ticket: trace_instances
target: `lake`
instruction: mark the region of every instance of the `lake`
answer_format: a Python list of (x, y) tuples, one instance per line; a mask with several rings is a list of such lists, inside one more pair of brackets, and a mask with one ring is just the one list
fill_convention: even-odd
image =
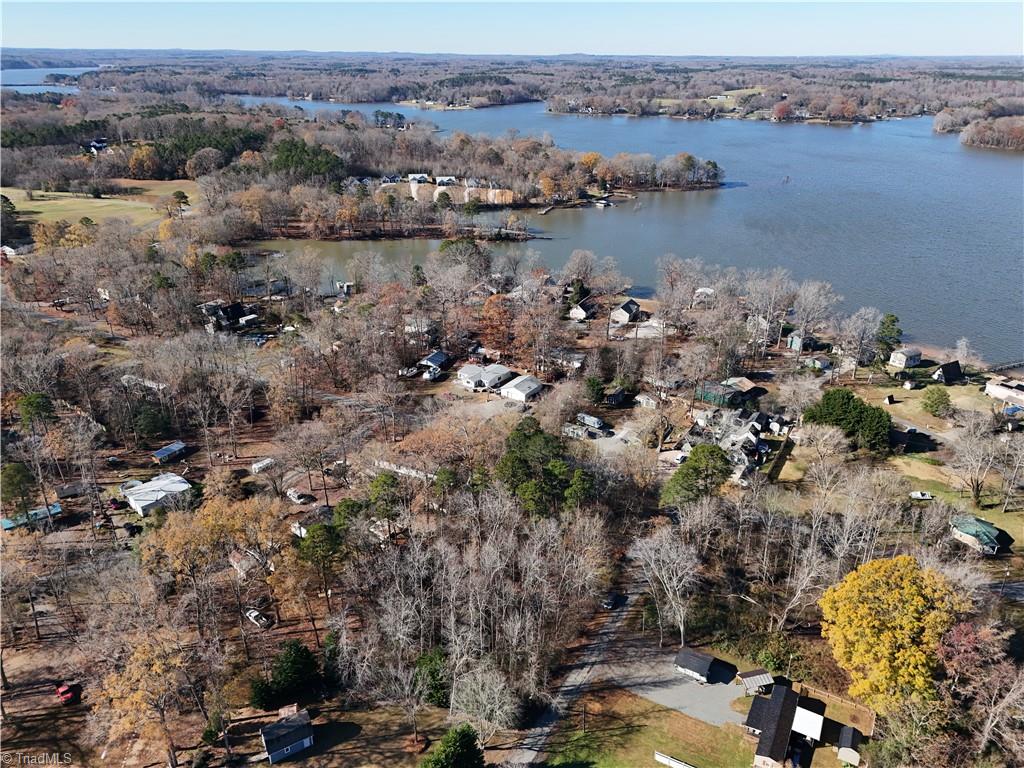
[(0, 69), (0, 87), (23, 93), (41, 93), (45, 92), (68, 93), (77, 93), (80, 89), (76, 86), (69, 86), (45, 84), (46, 75), (78, 75), (97, 69), (96, 67), (60, 67), (56, 68)]
[[(304, 111), (390, 109), (436, 123), (442, 129), (499, 135), (513, 128), (523, 134), (550, 135), (560, 147), (612, 154), (624, 151), (664, 155), (684, 151), (719, 162), (727, 174), (728, 186), (715, 191), (653, 193), (611, 209), (558, 210), (546, 216), (530, 215), (530, 226), (549, 238), (528, 243), (550, 267), (559, 267), (576, 247), (613, 257), (638, 288), (652, 288), (657, 282), (656, 260), (667, 252), (743, 269), (785, 266), (798, 279), (827, 279), (845, 297), (844, 310), (868, 305), (899, 314), (909, 340), (947, 347), (966, 336), (991, 362), (1024, 358), (1024, 155), (961, 147), (956, 135), (934, 135), (929, 117), (841, 127), (732, 120), (689, 121), (666, 118), (603, 117), (550, 114), (538, 103), (476, 110), (430, 111), (385, 104), (300, 103)], [(327, 259), (329, 273), (341, 277), (350, 254), (372, 249), (390, 258), (426, 255), (437, 242), (414, 241), (314, 243)], [(246, 98), (248, 104), (269, 100), (296, 107), (287, 99)], [(302, 242), (277, 244), (282, 248), (304, 247)]]

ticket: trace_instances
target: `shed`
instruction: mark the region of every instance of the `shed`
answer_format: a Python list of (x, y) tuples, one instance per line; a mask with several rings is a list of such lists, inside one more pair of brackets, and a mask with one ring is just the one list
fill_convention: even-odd
[(902, 369), (914, 367), (921, 364), (922, 354), (919, 349), (911, 347), (906, 347), (895, 350), (891, 354), (889, 360), (889, 365)]
[(740, 680), (744, 687), (746, 695), (754, 695), (765, 692), (770, 686), (774, 685), (774, 678), (766, 669), (757, 669), (746, 672), (739, 673), (737, 677)]
[(832, 364), (829, 358), (823, 355), (814, 355), (804, 359), (804, 366), (817, 370), (828, 371), (832, 369)]
[(630, 298), (610, 312), (610, 319), (616, 323), (622, 324), (634, 321), (639, 317), (640, 311), (640, 306), (634, 299)]
[(186, 451), (186, 444), (181, 441), (176, 441), (163, 447), (152, 454), (152, 459), (154, 463), (161, 464), (167, 463), (180, 457)]
[(1000, 530), (988, 521), (971, 515), (958, 515), (953, 517), (950, 524), (952, 537), (984, 555), (996, 555), (1000, 548)]
[(682, 647), (676, 655), (674, 663), (676, 671), (701, 682), (706, 684), (712, 666), (715, 660), (713, 656), (688, 647)]
[(542, 391), (543, 385), (536, 377), (529, 375), (521, 375), (501, 387), (500, 392), (501, 397), (515, 401), (524, 403), (536, 396)]
[(606, 400), (609, 405), (615, 407), (620, 407), (628, 400), (628, 394), (622, 387), (618, 387), (606, 395)]
[(189, 492), (191, 488), (190, 483), (179, 475), (172, 473), (163, 473), (146, 482), (130, 487), (123, 488), (123, 493), (130, 507), (143, 517), (151, 512), (161, 508), (166, 504), (181, 494)]
[(801, 351), (813, 349), (816, 343), (816, 339), (811, 335), (802, 333), (798, 331), (793, 331), (787, 338), (787, 348), (796, 351)]
[(955, 360), (940, 365), (931, 377), (934, 380), (948, 385), (955, 383), (964, 379), (964, 375), (959, 361)]
[(595, 309), (595, 305), (593, 301), (588, 298), (572, 306), (567, 314), (572, 320), (583, 321), (593, 316)]
[(300, 710), (294, 714), (281, 718), (275, 722), (262, 728), (260, 732), (264, 747), (268, 754), (268, 760), (270, 764), (274, 764), (297, 754), (313, 745), (313, 730), (307, 710)]
[(859, 749), (862, 739), (862, 733), (852, 726), (846, 725), (841, 728), (837, 743), (838, 751), (838, 758), (840, 762), (857, 767), (860, 763)]

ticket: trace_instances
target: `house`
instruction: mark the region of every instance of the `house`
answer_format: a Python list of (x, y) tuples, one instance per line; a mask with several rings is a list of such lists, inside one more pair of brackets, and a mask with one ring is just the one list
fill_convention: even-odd
[(441, 350), (436, 350), (420, 361), (417, 366), (429, 369), (445, 370), (452, 364), (452, 359), (448, 354)]
[(23, 514), (14, 516), (10, 518), (5, 517), (0, 520), (0, 526), (5, 532), (28, 526), (34, 526), (38, 523), (45, 521), (49, 522), (62, 514), (62, 510), (61, 503), (55, 503), (42, 507), (29, 510)]
[(643, 381), (653, 387), (660, 390), (677, 390), (681, 388), (684, 382), (681, 378), (673, 378), (662, 376), (647, 375), (643, 377)]
[(198, 305), (200, 311), (210, 322), (207, 327), (212, 331), (216, 330), (225, 331), (235, 326), (247, 313), (242, 304), (238, 302), (229, 303), (222, 299), (218, 299)]
[(438, 186), (452, 186), (457, 184), (458, 182), (457, 178), (453, 176), (436, 176), (434, 183)]
[(644, 392), (637, 395), (633, 401), (641, 407), (647, 409), (656, 409), (658, 404), (658, 400), (650, 394)]
[(610, 393), (606, 394), (606, 402), (613, 407), (620, 407), (624, 405), (630, 395), (621, 387), (617, 387)]
[(861, 732), (852, 726), (846, 725), (841, 728), (837, 743), (838, 759), (841, 763), (857, 767), (860, 763), (860, 759), (859, 750), (862, 738)]
[(501, 387), (500, 392), (501, 397), (515, 401), (524, 403), (536, 396), (542, 391), (543, 385), (538, 379), (531, 375), (521, 375)]
[(380, 185), (385, 185), (396, 184), (401, 181), (401, 175), (386, 175), (381, 177)]
[(408, 181), (412, 183), (429, 183), (430, 179), (429, 175), (424, 173), (410, 173), (407, 178)]
[(706, 381), (697, 386), (696, 396), (700, 401), (721, 407), (735, 407), (742, 399), (742, 394), (732, 387), (714, 382)]
[(702, 683), (707, 683), (711, 668), (715, 660), (713, 656), (684, 646), (678, 652), (674, 661), (676, 671)]
[(950, 525), (952, 537), (984, 555), (996, 555), (1000, 548), (1000, 530), (986, 520), (970, 515), (957, 515), (952, 518)]
[(159, 509), (180, 495), (190, 492), (191, 486), (189, 482), (177, 474), (171, 473), (163, 473), (147, 482), (130, 481), (121, 486), (122, 493), (131, 508), (144, 517), (150, 513)]
[(159, 449), (152, 454), (152, 462), (159, 464), (164, 464), (175, 460), (179, 458), (183, 455), (187, 448), (186, 444), (181, 441), (176, 441)]
[(483, 367), (473, 364), (466, 365), (459, 369), (457, 376), (459, 383), (471, 389), (496, 389), (517, 376), (516, 372), (501, 364), (494, 363)]
[(1009, 404), (1024, 407), (1024, 381), (1008, 378), (1004, 376), (996, 376), (987, 381), (984, 389), (985, 395)]
[(826, 372), (832, 369), (832, 364), (829, 358), (823, 355), (814, 355), (804, 359), (804, 366), (817, 370)]
[(817, 341), (812, 335), (804, 333), (800, 331), (793, 331), (787, 338), (787, 348), (796, 351), (808, 351), (815, 348)]
[(592, 437), (591, 431), (586, 427), (580, 424), (567, 423), (562, 426), (562, 435), (574, 439), (584, 439)]
[(582, 368), (586, 361), (586, 353), (578, 352), (568, 349), (558, 348), (552, 350), (546, 357), (546, 361), (551, 365), (556, 366), (569, 373), (578, 371)]
[(694, 292), (691, 303), (691, 307), (704, 306), (708, 306), (712, 304), (714, 299), (715, 290), (709, 287), (698, 287)]
[(751, 696), (764, 693), (769, 688), (774, 685), (774, 678), (767, 670), (761, 669), (757, 669), (746, 672), (739, 673), (737, 677), (744, 687), (746, 696)]
[(909, 347), (905, 347), (896, 350), (891, 353), (888, 364), (899, 369), (903, 369), (915, 367), (921, 363), (922, 355), (920, 349)]
[(759, 737), (753, 764), (754, 768), (783, 768), (789, 749), (789, 743), (799, 698), (791, 688), (775, 684), (770, 698), (758, 697), (754, 699), (744, 725), (748, 732)]
[(940, 365), (936, 371), (932, 374), (931, 378), (936, 381), (949, 385), (955, 383), (964, 379), (964, 375), (960, 364), (958, 360), (954, 360)]
[(571, 307), (567, 315), (572, 319), (578, 321), (584, 321), (594, 316), (596, 309), (596, 304), (592, 299), (587, 298)]
[(301, 710), (294, 714), (282, 717), (275, 722), (260, 729), (261, 738), (270, 764), (274, 764), (293, 756), (312, 746), (314, 741), (313, 730), (307, 710)]
[(637, 320), (640, 315), (640, 306), (634, 299), (630, 298), (611, 311), (610, 317), (612, 322), (619, 324), (623, 324)]
[(159, 392), (167, 388), (166, 384), (143, 378), (130, 374), (126, 374), (121, 377), (120, 381), (125, 388), (144, 387)]

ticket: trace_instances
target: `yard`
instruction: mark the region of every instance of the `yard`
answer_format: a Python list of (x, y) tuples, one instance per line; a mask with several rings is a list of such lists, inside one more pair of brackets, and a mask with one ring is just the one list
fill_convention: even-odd
[[(744, 739), (740, 727), (732, 724), (719, 728), (658, 705), (620, 689), (614, 688), (581, 698), (564, 719), (562, 725), (550, 741), (547, 765), (598, 768), (637, 768), (654, 765), (653, 754), (658, 751), (702, 768), (738, 768), (751, 765), (754, 749), (752, 742)], [(586, 711), (586, 731), (583, 730), (584, 706)]]
[(0, 188), (0, 192), (12, 201), (21, 215), (29, 222), (52, 222), (60, 220), (75, 222), (85, 216), (97, 221), (113, 218), (125, 218), (135, 225), (143, 226), (154, 223), (164, 218), (165, 214), (154, 208), (160, 198), (179, 190), (185, 192), (192, 201), (198, 193), (198, 186), (191, 180), (143, 181), (120, 179), (115, 181), (136, 194), (95, 198), (63, 192), (35, 192), (32, 200), (28, 200), (24, 190), (8, 187)]

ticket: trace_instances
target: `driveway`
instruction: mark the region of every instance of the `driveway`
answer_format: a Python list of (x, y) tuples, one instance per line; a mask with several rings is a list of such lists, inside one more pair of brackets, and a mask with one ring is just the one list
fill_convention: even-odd
[(606, 678), (655, 703), (716, 726), (732, 723), (742, 724), (744, 717), (729, 706), (734, 700), (744, 695), (743, 687), (731, 683), (736, 671), (732, 666), (716, 661), (708, 684), (702, 684), (676, 671), (674, 664), (674, 650), (654, 652), (639, 659), (617, 662), (604, 671)]

